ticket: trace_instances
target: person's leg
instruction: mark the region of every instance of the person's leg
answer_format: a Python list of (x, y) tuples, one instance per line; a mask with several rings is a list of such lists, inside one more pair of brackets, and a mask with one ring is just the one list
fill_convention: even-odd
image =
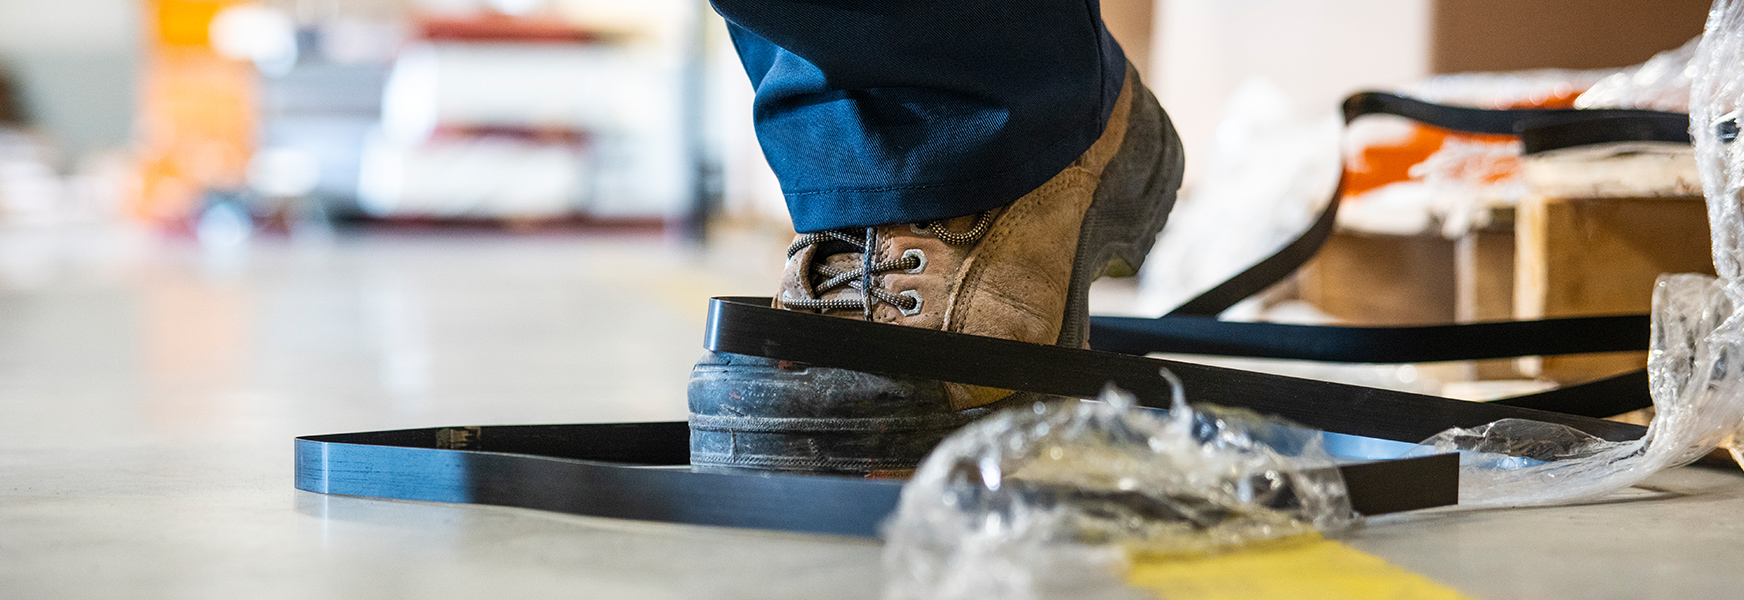
[(753, 119), (765, 154), (782, 185), (795, 228), (800, 232), (935, 220), (972, 214), (1009, 204), (1043, 184), (1084, 153), (1102, 133), (1124, 80), (1127, 61), (1101, 22), (1097, 0), (855, 0), (851, 1), (713, 0), (727, 21), (733, 40), (756, 91)]
[[(796, 229), (803, 232), (789, 248), (782, 281), (773, 302), (777, 308), (1040, 344), (1082, 347), (1088, 335), (1087, 297), (1090, 283), (1104, 274), (1134, 274), (1166, 219), (1180, 181), (1182, 156), (1171, 124), (1104, 30), (1094, 0), (954, 0), (866, 2), (717, 0), (758, 92), (753, 115), (764, 150), (784, 188)], [(956, 383), (883, 376), (711, 351), (698, 361), (689, 384), (692, 466), (893, 475), (912, 469), (950, 430), (996, 410), (1037, 400), (1033, 395)]]

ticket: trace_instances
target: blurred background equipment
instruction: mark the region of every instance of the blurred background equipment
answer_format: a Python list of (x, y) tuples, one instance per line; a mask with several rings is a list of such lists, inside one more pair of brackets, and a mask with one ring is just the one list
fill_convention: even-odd
[[(68, 0), (51, 4), (0, 0), (0, 142), (0, 224), (119, 223), (228, 248), (280, 237), (327, 239), (346, 228), (388, 226), (411, 232), (452, 224), (508, 230), (682, 232), (699, 241), (711, 227), (779, 240), (789, 232), (781, 190), (765, 164), (749, 119), (751, 92), (719, 18), (700, 0)], [(1566, 0), (1327, 0), (1323, 1), (1103, 0), (1108, 25), (1171, 111), (1189, 150), (1189, 184), (1140, 288), (1103, 284), (1100, 305), (1133, 314), (1158, 314), (1263, 256), (1306, 226), (1332, 191), (1342, 157), (1349, 194), (1333, 239), (1302, 275), (1227, 317), (1384, 325), (1644, 310), (1647, 281), (1660, 270), (1692, 271), (1705, 259), (1687, 149), (1659, 147), (1527, 158), (1513, 136), (1464, 135), (1378, 118), (1342, 128), (1334, 110), (1345, 94), (1364, 88), (1391, 90), (1434, 101), (1489, 107), (1637, 106), (1677, 111), (1686, 41), (1700, 31), (1706, 1), (1570, 3)], [(1422, 388), (1473, 381), (1569, 381), (1620, 370), (1640, 357), (1579, 357), (1486, 364), (1386, 367), (1379, 383)]]
[[(180, 230), (212, 205), (238, 201), (265, 228), (280, 228), (306, 219), (534, 224), (628, 224), (658, 228), (689, 216), (695, 203), (697, 162), (714, 159), (684, 127), (700, 124), (700, 107), (685, 91), (701, 88), (698, 44), (701, 3), (670, 0), (619, 5), (588, 0), (289, 2), (249, 3), (226, 0), (147, 0), (142, 6), (144, 56), (136, 115), (138, 185), (129, 203), (130, 213), (161, 228)], [(315, 175), (299, 189), (274, 173), (302, 182), (310, 164)]]

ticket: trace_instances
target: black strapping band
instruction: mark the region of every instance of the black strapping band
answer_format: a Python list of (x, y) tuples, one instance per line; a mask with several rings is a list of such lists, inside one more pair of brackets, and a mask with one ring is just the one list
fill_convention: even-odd
[[(1066, 396), (1091, 397), (1110, 382), (1127, 389), (1152, 407), (1165, 404), (1169, 393), (1157, 370), (1167, 368), (1182, 379), (1191, 400), (1247, 408), (1335, 432), (1414, 442), (1451, 427), (1470, 427), (1509, 417), (1563, 424), (1614, 441), (1640, 438), (1644, 427), (1594, 419), (1647, 406), (1645, 371), (1538, 394), (1482, 403), (1154, 359), (1142, 354), (1164, 352), (1360, 362), (1409, 362), (1645, 349), (1647, 325), (1644, 315), (1410, 328), (1315, 327), (1220, 322), (1195, 316), (1212, 316), (1291, 274), (1315, 253), (1335, 227), (1338, 195), (1304, 234), (1275, 254), (1160, 319), (1092, 318), (1094, 351), (879, 324), (771, 309), (767, 298), (719, 298), (712, 300), (705, 345), (710, 349), (890, 375), (917, 377)], [(697, 472), (688, 469), (688, 423), (649, 423), (455, 427), (298, 437), (295, 450), (297, 489), (320, 493), (439, 502), (501, 505), (600, 517), (864, 536), (876, 535), (878, 524), (895, 509), (901, 487), (897, 481), (826, 476)], [(1648, 111), (1484, 110), (1436, 105), (1388, 94), (1363, 93), (1345, 102), (1346, 120), (1377, 112), (1402, 116), (1435, 126), (1471, 132), (1522, 135), (1529, 152), (1608, 141), (1678, 141), (1678, 115)], [(1456, 454), (1339, 466), (1355, 511), (1371, 515), (1455, 504), (1459, 485)]]
[[(832, 476), (693, 472), (688, 467), (687, 423), (681, 422), (460, 427), (304, 436), (295, 441), (295, 488), (318, 493), (448, 503), (465, 503), (526, 508), (595, 517), (873, 537), (882, 521), (895, 511), (902, 487), (900, 481)], [(1457, 457), (1450, 454), (1340, 466), (1355, 512), (1372, 516), (1457, 503)]]
[(1332, 432), (1415, 443), (1451, 427), (1473, 427), (1509, 417), (1562, 424), (1614, 442), (1638, 438), (1646, 432), (1641, 426), (1497, 403), (1475, 402), (1114, 353), (1054, 346), (824, 316), (771, 308), (769, 298), (716, 298), (711, 301), (704, 346), (711, 351), (748, 355), (879, 374), (929, 379), (1070, 397), (1092, 398), (1110, 383), (1135, 394), (1147, 406), (1167, 408), (1171, 391), (1158, 372), (1166, 368), (1181, 378), (1191, 401), (1247, 408)]

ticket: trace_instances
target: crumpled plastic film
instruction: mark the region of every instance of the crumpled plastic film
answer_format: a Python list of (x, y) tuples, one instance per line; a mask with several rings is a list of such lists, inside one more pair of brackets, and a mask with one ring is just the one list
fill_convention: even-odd
[(1008, 410), (968, 426), (941, 443), (905, 488), (895, 517), (885, 525), (885, 561), (889, 598), (1035, 598), (1070, 589), (1072, 597), (1120, 595), (1115, 584), (1092, 594), (1093, 581), (1118, 583), (1118, 577), (1087, 578), (1084, 573), (1117, 570), (1128, 550), (1160, 554), (1199, 555), (1344, 528), (1354, 519), (1342, 479), (1315, 432), (1245, 411), (1207, 406), (1188, 407), (1177, 392), (1174, 408), (1165, 414), (1134, 408), (1130, 397), (1110, 388), (1099, 402), (1061, 401)]
[(1721, 281), (1701, 274), (1665, 275), (1656, 283), (1654, 320), (1649, 365), (1652, 395), (1657, 413), (1645, 438), (1612, 443), (1562, 425), (1509, 418), (1471, 429), (1451, 429), (1425, 441), (1409, 454), (1425, 455), (1461, 450), (1460, 505), (1464, 506), (1512, 506), (1563, 503), (1598, 497), (1634, 484), (1663, 469), (1688, 464), (1728, 439), (1744, 415), (1744, 354), (1744, 316), (1736, 312), (1737, 303)]
[(1599, 81), (1575, 99), (1573, 107), (1583, 109), (1608, 108), (1646, 109), (1673, 112), (1687, 112), (1689, 108), (1693, 71), (1690, 67), (1701, 38), (1697, 37), (1678, 48), (1658, 53), (1642, 64), (1624, 69)]
[(1450, 430), (1425, 441), (1414, 454), (1462, 450), (1461, 505), (1473, 506), (1552, 504), (1594, 498), (1638, 482), (1663, 469), (1690, 463), (1736, 435), (1744, 421), (1744, 254), (1744, 213), (1739, 204), (1744, 185), (1744, 143), (1736, 142), (1738, 109), (1744, 105), (1744, 4), (1734, 0), (1717, 0), (1689, 65), (1691, 130), (1707, 203), (1718, 279), (1692, 274), (1661, 276), (1655, 287), (1649, 371), (1655, 416), (1642, 440), (1610, 443), (1562, 426), (1529, 421), (1504, 420), (1476, 428)]
[[(1744, 105), (1744, 7), (1736, 0), (1715, 0), (1690, 68), (1693, 81), (1690, 106), (1691, 132), (1695, 142), (1697, 163), (1707, 201), (1716, 271), (1736, 299), (1744, 295), (1744, 223), (1744, 210), (1740, 206), (1744, 190), (1744, 143), (1737, 142), (1740, 110)], [(1740, 443), (1744, 441), (1744, 423), (1728, 445), (1735, 459), (1744, 464)]]
[(1737, 287), (1744, 278), (1744, 215), (1739, 204), (1744, 185), (1744, 145), (1736, 142), (1739, 110), (1744, 104), (1744, 8), (1735, 0), (1716, 0), (1691, 65), (1693, 80), (1691, 91), (1691, 134), (1695, 142), (1697, 163), (1708, 205), (1716, 271), (1720, 278)]
[(1455, 240), (1472, 229), (1489, 225), (1490, 206), (1515, 206), (1526, 194), (1526, 186), (1520, 170), (1522, 146), (1518, 140), (1497, 141), (1482, 139), (1448, 138), (1436, 153), (1410, 169), (1410, 176), (1420, 179), (1432, 198), (1431, 211), (1441, 217), (1443, 236)]

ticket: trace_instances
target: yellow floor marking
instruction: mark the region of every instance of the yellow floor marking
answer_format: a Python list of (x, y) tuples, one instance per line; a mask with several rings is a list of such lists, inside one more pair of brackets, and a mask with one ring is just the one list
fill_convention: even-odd
[(1126, 581), (1168, 600), (1315, 600), (1322, 599), (1353, 600), (1463, 600), (1468, 598), (1456, 590), (1334, 541), (1319, 539), (1214, 556), (1185, 558), (1135, 554)]

